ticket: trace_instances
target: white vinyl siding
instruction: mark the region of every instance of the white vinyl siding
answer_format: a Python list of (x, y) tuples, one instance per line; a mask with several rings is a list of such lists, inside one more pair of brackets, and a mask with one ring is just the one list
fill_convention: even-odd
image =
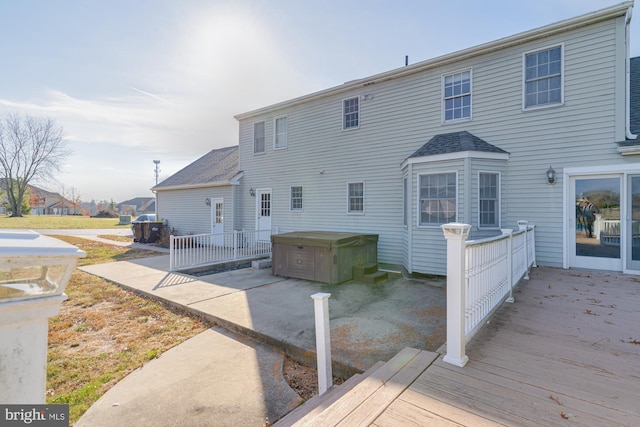
[(364, 214), (364, 182), (356, 182), (352, 183), (348, 183), (348, 214)]
[(500, 224), (500, 177), (498, 173), (486, 172), (480, 172), (478, 175), (478, 215), (479, 219), (478, 224), (478, 228), (499, 228)]
[(253, 130), (253, 143), (254, 151), (253, 149), (254, 154), (259, 154), (265, 152), (265, 121), (254, 123)]
[(287, 130), (288, 126), (287, 121), (287, 116), (283, 117), (279, 117), (274, 120), (274, 150), (279, 149), (287, 148), (288, 141), (287, 140)]
[(359, 97), (352, 98), (343, 100), (343, 129), (346, 130), (351, 129), (355, 129), (359, 128), (360, 118)]
[(471, 93), (472, 89), (471, 70), (465, 70), (449, 74), (443, 76), (443, 118), (444, 122), (450, 122), (456, 120), (467, 119), (471, 119), (472, 97)]
[[(358, 96), (363, 90), (362, 85), (295, 104), (285, 104), (241, 118), (239, 125), (240, 170), (244, 171), (238, 203), (239, 228), (253, 228), (255, 223), (255, 199), (249, 195), (249, 188), (260, 188), (266, 181), (273, 190), (273, 225), (282, 231), (316, 230), (379, 233), (378, 256), (380, 262), (403, 265), (416, 273), (446, 274), (445, 241), (440, 227), (418, 227), (417, 174), (458, 171), (458, 220), (477, 226), (478, 218), (465, 210), (465, 203), (477, 205), (478, 171), (500, 171), (502, 184), (501, 227), (517, 229), (516, 220), (525, 219), (536, 225), (537, 261), (543, 265), (562, 267), (563, 205), (563, 168), (605, 163), (622, 163), (634, 160), (618, 155), (616, 141), (624, 140), (624, 127), (617, 127), (624, 110), (624, 81), (615, 77), (625, 70), (618, 58), (625, 51), (619, 47), (625, 32), (623, 18), (602, 22), (462, 60), (453, 65), (437, 66), (397, 78), (377, 82), (366, 89), (376, 96), (360, 103), (360, 112), (366, 112), (366, 124), (356, 132), (343, 132), (342, 101)], [(409, 225), (405, 228), (402, 213), (403, 200), (401, 164), (434, 135), (465, 130), (510, 153), (509, 159), (502, 167), (488, 161), (473, 169), (471, 178), (465, 175), (462, 161), (435, 169), (414, 167), (409, 177)], [(523, 112), (523, 54), (564, 44), (565, 108), (538, 108)], [(449, 71), (472, 68), (473, 72), (473, 120), (442, 124), (442, 76)], [(267, 120), (267, 134), (271, 135), (273, 118), (288, 116), (289, 147), (278, 156), (253, 156), (253, 121)], [(346, 183), (366, 181), (366, 215), (345, 215)], [(302, 185), (305, 193), (304, 213), (290, 211), (290, 185)], [(552, 163), (558, 175), (556, 184), (548, 185), (544, 174)], [(407, 241), (412, 241), (411, 259), (407, 258)], [(471, 194), (465, 194), (464, 181), (470, 183)]]
[(524, 54), (524, 107), (529, 108), (553, 105), (562, 104), (563, 100), (563, 49), (561, 45), (550, 48), (547, 48), (537, 51)]
[(290, 189), (290, 210), (295, 212), (299, 212), (303, 210), (303, 186), (292, 186)]
[(233, 231), (234, 214), (232, 205), (234, 186), (227, 186), (174, 190), (157, 191), (158, 209), (158, 219), (167, 220), (169, 228), (175, 230), (177, 235), (200, 234), (206, 234), (211, 233), (212, 211), (215, 207), (214, 203), (206, 205), (206, 199), (212, 200), (216, 198), (224, 199), (223, 210), (214, 212), (214, 218), (224, 219), (225, 232)]

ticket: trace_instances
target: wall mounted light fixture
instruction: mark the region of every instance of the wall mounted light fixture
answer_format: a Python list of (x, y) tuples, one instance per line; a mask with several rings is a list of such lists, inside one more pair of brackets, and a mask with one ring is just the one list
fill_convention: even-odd
[(255, 197), (255, 190), (252, 188), (251, 187), (249, 191), (250, 195), (250, 196)]
[(555, 183), (556, 175), (556, 171), (550, 166), (546, 173), (547, 180), (549, 184), (553, 184)]
[(211, 202), (210, 198), (205, 198), (205, 205), (207, 206), (211, 206)]

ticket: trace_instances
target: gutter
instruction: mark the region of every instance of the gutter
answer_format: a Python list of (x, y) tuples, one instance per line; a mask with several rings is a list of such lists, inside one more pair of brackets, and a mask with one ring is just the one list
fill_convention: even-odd
[(233, 182), (230, 180), (226, 181), (220, 181), (207, 183), (178, 185), (162, 187), (154, 187), (150, 190), (155, 193), (165, 191), (191, 189), (205, 188), (212, 187), (218, 187), (234, 185), (238, 185), (238, 183)]

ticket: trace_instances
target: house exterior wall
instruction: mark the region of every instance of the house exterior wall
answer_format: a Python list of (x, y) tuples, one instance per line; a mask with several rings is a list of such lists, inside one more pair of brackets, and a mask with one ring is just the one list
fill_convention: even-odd
[[(428, 67), (397, 78), (362, 80), (362, 84), (348, 84), (306, 101), (285, 103), (239, 116), (239, 146), (240, 168), (244, 173), (238, 204), (238, 220), (245, 228), (255, 225), (255, 200), (249, 196), (248, 188), (271, 188), (273, 193), (272, 223), (283, 231), (314, 230), (346, 231), (379, 234), (379, 261), (402, 265), (418, 272), (443, 274), (446, 270), (444, 249), (446, 244), (439, 228), (416, 227), (418, 195), (416, 177), (422, 171), (457, 170), (459, 183), (458, 204), (459, 219), (472, 223), (477, 236), (488, 234), (488, 230), (477, 231), (477, 213), (472, 209), (477, 202), (477, 185), (472, 185), (479, 169), (495, 170), (501, 173), (501, 227), (517, 229), (516, 220), (524, 219), (536, 225), (537, 259), (540, 265), (562, 266), (563, 242), (563, 168), (606, 163), (615, 164), (636, 163), (638, 159), (622, 157), (617, 151), (616, 141), (624, 140), (625, 88), (625, 22), (622, 16), (537, 39), (516, 43), (492, 52), (431, 63)], [(463, 162), (413, 165), (410, 182), (411, 221), (406, 227), (403, 222), (403, 161), (436, 134), (466, 131), (509, 153), (509, 160), (503, 164), (474, 161), (465, 166)], [(563, 47), (564, 104), (553, 107), (523, 110), (523, 55), (527, 52), (558, 45)], [(442, 74), (467, 69), (472, 70), (472, 119), (442, 124)], [(347, 186), (348, 182), (365, 182), (364, 215), (347, 214)], [(360, 127), (353, 130), (342, 130), (342, 100), (360, 96)], [(273, 119), (283, 116), (288, 120), (288, 145), (286, 149), (273, 150)], [(253, 154), (253, 123), (265, 120), (266, 153)], [(303, 212), (289, 211), (289, 190), (292, 185), (303, 186)], [(546, 183), (545, 172), (550, 165), (557, 171), (558, 181), (554, 186)]]
[(158, 219), (167, 219), (170, 229), (175, 229), (176, 235), (199, 234), (206, 234), (211, 233), (211, 214), (212, 206), (206, 206), (205, 199), (223, 198), (224, 206), (224, 229), (226, 233), (234, 230), (233, 212), (233, 186), (208, 187), (185, 189), (163, 190), (157, 192)]

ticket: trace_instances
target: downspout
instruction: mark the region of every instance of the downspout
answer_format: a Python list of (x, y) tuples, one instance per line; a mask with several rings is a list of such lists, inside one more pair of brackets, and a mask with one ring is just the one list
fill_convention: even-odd
[(632, 14), (632, 7), (628, 7), (625, 17), (625, 68), (626, 66), (625, 75), (625, 93), (625, 135), (627, 139), (633, 140), (637, 139), (637, 135), (631, 133), (630, 126), (630, 110), (631, 112), (630, 103), (630, 25)]
[[(414, 221), (418, 222), (418, 217), (414, 218), (415, 212), (413, 208), (413, 202), (414, 198), (413, 191), (413, 163), (409, 162), (408, 167), (408, 187), (407, 192), (409, 201), (407, 226), (408, 236), (407, 243), (408, 247), (407, 256), (407, 269), (410, 274), (413, 273), (413, 237)], [(416, 192), (417, 207), (419, 207), (419, 198)]]

